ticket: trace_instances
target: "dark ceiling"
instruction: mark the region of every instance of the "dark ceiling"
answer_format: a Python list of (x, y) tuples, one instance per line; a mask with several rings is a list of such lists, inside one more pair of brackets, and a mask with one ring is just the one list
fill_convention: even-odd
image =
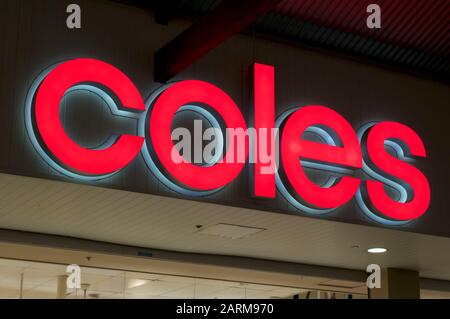
[[(450, 34), (449, 30), (450, 14), (450, 5), (449, 0), (284, 0), (275, 10), (260, 18), (243, 32), (321, 50), (355, 59), (446, 82), (450, 83)], [(204, 16), (222, 2), (222, 0), (113, 0), (131, 5), (155, 10), (164, 23), (164, 17), (179, 17), (189, 19), (194, 21)], [(380, 5), (382, 12), (381, 18), (382, 24), (381, 29), (370, 29), (366, 27), (366, 8), (371, 2)]]

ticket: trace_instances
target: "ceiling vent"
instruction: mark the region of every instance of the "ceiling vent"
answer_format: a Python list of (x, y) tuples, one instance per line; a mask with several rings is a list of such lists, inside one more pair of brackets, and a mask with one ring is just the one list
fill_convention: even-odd
[(247, 237), (256, 233), (264, 231), (266, 229), (262, 228), (250, 227), (246, 226), (229, 224), (220, 223), (215, 225), (203, 228), (196, 232), (199, 234), (214, 236), (216, 236), (233, 239), (237, 239)]
[(332, 279), (332, 280), (325, 281), (319, 284), (319, 286), (323, 286), (336, 288), (347, 289), (352, 289), (363, 286), (365, 284), (363, 283), (354, 281), (336, 280)]

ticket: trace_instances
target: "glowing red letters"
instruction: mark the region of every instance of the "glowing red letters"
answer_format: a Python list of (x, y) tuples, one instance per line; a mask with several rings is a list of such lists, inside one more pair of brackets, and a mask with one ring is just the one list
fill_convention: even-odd
[[(275, 74), (273, 66), (254, 64), (252, 75), (252, 91), (254, 112), (252, 125), (257, 130), (262, 128), (267, 129), (267, 134), (257, 136), (258, 141), (253, 141), (253, 145), (264, 143), (273, 157), (279, 152), (281, 166), (286, 178), (282, 183), (289, 183), (295, 194), (288, 194), (289, 200), (296, 200), (313, 209), (324, 210), (334, 209), (345, 204), (359, 192), (363, 193), (361, 206), (364, 210), (379, 216), (384, 221), (406, 221), (418, 218), (426, 212), (430, 201), (430, 189), (427, 179), (421, 171), (404, 160), (409, 156), (426, 157), (425, 147), (421, 139), (411, 128), (397, 122), (381, 122), (370, 125), (358, 135), (344, 118), (331, 108), (315, 105), (302, 107), (290, 113), (283, 122), (281, 141), (277, 151), (272, 134), (275, 127)], [(235, 102), (221, 89), (209, 83), (195, 80), (180, 81), (169, 86), (157, 95), (148, 110), (148, 129), (143, 136), (121, 135), (103, 149), (87, 149), (76, 144), (65, 132), (59, 117), (60, 103), (67, 90), (74, 86), (87, 83), (106, 89), (120, 100), (122, 110), (146, 113), (146, 108), (141, 96), (129, 78), (113, 66), (94, 59), (76, 59), (59, 64), (45, 76), (35, 94), (32, 116), (33, 130), (39, 145), (58, 166), (81, 176), (91, 176), (111, 174), (117, 172), (129, 164), (147, 144), (144, 139), (151, 145), (153, 153), (166, 171), (181, 188), (197, 191), (211, 191), (225, 186), (235, 180), (246, 163), (221, 162), (207, 167), (175, 161), (172, 152), (171, 124), (176, 112), (182, 107), (189, 104), (207, 105), (219, 115), (228, 128), (239, 128), (246, 130), (247, 126), (243, 116)], [(301, 160), (348, 168), (352, 170), (362, 170), (369, 178), (365, 180), (344, 173), (334, 179), (331, 185), (317, 185), (306, 174)], [(254, 196), (276, 198), (276, 169), (262, 174), (260, 158), (255, 154), (256, 160), (252, 168)], [(324, 143), (303, 139), (303, 135), (310, 127), (320, 127), (323, 132), (330, 131), (339, 143)], [(386, 191), (385, 184), (398, 186), (403, 195), (402, 199), (393, 199)], [(398, 156), (391, 155), (386, 149), (386, 145), (394, 147)], [(246, 140), (245, 159), (249, 151)]]

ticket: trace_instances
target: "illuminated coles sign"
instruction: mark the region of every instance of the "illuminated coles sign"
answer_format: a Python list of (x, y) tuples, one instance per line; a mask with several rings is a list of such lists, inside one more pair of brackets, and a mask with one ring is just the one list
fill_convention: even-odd
[[(252, 121), (249, 128), (239, 108), (230, 96), (218, 87), (203, 81), (189, 80), (172, 83), (157, 90), (145, 103), (137, 89), (129, 78), (113, 66), (95, 59), (76, 59), (59, 64), (43, 73), (33, 86), (27, 99), (26, 118), (27, 129), (31, 140), (36, 149), (50, 166), (71, 177), (84, 180), (94, 180), (107, 177), (120, 171), (141, 154), (149, 168), (159, 180), (175, 191), (190, 196), (206, 196), (221, 189), (236, 179), (251, 158), (250, 164), (254, 196), (262, 198), (275, 198), (278, 192), (302, 212), (315, 215), (327, 213), (355, 198), (362, 211), (375, 221), (392, 225), (400, 225), (418, 218), (426, 212), (430, 201), (429, 183), (423, 173), (410, 162), (416, 157), (426, 157), (426, 150), (420, 137), (408, 126), (392, 121), (368, 123), (356, 132), (340, 114), (328, 107), (313, 105), (295, 108), (275, 117), (274, 67), (261, 64), (253, 64), (251, 90), (253, 108)], [(115, 115), (138, 118), (139, 124), (135, 135), (113, 136), (99, 148), (91, 149), (80, 146), (67, 135), (60, 120), (60, 108), (63, 97), (74, 90), (88, 90), (102, 97)], [(243, 134), (243, 143), (224, 142), (224, 134), (218, 134), (214, 142), (225, 150), (216, 152), (211, 163), (200, 165), (186, 160), (174, 146), (172, 124), (176, 114), (184, 110), (193, 111), (201, 115), (218, 131), (222, 127), (242, 132), (255, 131), (255, 135)], [(310, 171), (320, 172), (326, 178), (320, 182), (311, 177)], [(259, 153), (257, 148), (266, 149), (266, 158)], [(239, 154), (240, 161), (228, 154)]]

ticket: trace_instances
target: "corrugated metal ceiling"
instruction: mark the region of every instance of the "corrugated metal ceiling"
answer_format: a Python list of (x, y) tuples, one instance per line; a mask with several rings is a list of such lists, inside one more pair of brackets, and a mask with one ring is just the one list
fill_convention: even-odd
[[(351, 57), (381, 64), (446, 82), (450, 81), (450, 43), (449, 22), (450, 4), (448, 0), (334, 0), (286, 0), (278, 6), (277, 10), (260, 19), (247, 31), (274, 38), (285, 40), (302, 45), (322, 49)], [(181, 0), (173, 9), (174, 14), (195, 19), (204, 15), (218, 5), (222, 0)], [(382, 12), (382, 29), (369, 29), (366, 25), (367, 14), (366, 9), (371, 2), (380, 5)]]
[[(332, 27), (342, 31), (351, 32), (365, 36), (369, 36), (381, 41), (389, 42), (407, 47), (418, 48), (438, 54), (445, 54), (448, 49), (449, 0), (435, 0), (431, 1), (421, 0), (380, 0), (376, 1), (348, 0), (301, 0), (285, 0), (279, 8), (279, 13), (302, 20), (327, 27)], [(374, 30), (367, 28), (364, 22), (367, 16), (366, 7), (371, 3), (379, 4), (382, 10), (382, 30)]]

